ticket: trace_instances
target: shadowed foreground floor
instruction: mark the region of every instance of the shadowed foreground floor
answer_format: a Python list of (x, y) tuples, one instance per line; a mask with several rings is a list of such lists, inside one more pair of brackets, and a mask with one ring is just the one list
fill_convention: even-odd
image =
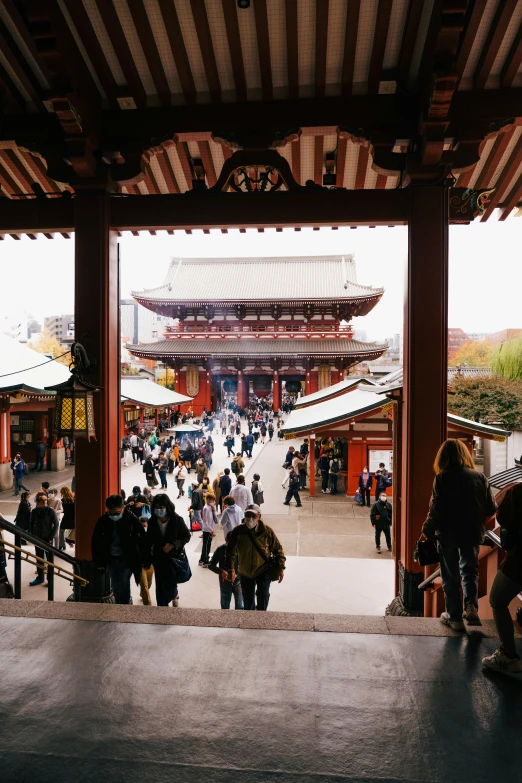
[(512, 679), (483, 675), (479, 658), (495, 648), (498, 640), (450, 636), (399, 635), (378, 633), (336, 633), (208, 627), (1, 616), (0, 621), (0, 669), (2, 689), (0, 704), (0, 780), (4, 783), (32, 781), (47, 783), (106, 781), (152, 782), (258, 783), (273, 780), (295, 783), (331, 781), (427, 781), (431, 783), (520, 781), (522, 685)]

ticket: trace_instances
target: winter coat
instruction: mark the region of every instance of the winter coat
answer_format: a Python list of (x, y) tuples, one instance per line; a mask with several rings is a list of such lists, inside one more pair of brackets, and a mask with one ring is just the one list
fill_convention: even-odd
[(370, 514), (371, 523), (382, 528), (391, 526), (392, 522), (392, 505), (386, 500), (383, 504), (380, 500), (373, 504)]
[(40, 507), (37, 506), (31, 511), (30, 528), (29, 532), (47, 542), (51, 542), (58, 530), (58, 519), (55, 511), (50, 506)]
[(361, 472), (359, 476), (359, 481), (358, 485), (360, 489), (364, 489), (371, 490), (373, 481), (373, 476), (374, 475), (369, 472), (368, 471), (367, 478), (367, 483), (365, 487), (364, 482), (365, 480), (363, 476), (363, 472)]
[(219, 481), (220, 494), (222, 498), (223, 498), (230, 494), (230, 492), (232, 485), (232, 481), (229, 475), (222, 475)]
[(13, 459), (11, 463), (11, 468), (13, 472), (14, 477), (19, 479), (24, 477), (25, 473), (25, 463), (23, 459), (20, 459), (17, 463)]
[(268, 569), (268, 564), (252, 543), (251, 536), (255, 539), (256, 543), (265, 554), (267, 558), (272, 554), (275, 556), (279, 572), (284, 571), (286, 558), (281, 545), (276, 535), (272, 529), (259, 520), (256, 531), (250, 531), (246, 525), (242, 524), (235, 528), (229, 535), (225, 555), (226, 570), (230, 571), (234, 565), (235, 557), (238, 557), (237, 572), (242, 575), (254, 579)]
[(31, 521), (31, 504), (26, 500), (21, 500), (19, 504), (18, 508), (14, 522), (17, 526), (26, 531), (30, 531)]
[(75, 502), (63, 502), (63, 516), (60, 523), (60, 530), (70, 530), (75, 529)]
[(127, 498), (126, 509), (131, 513), (138, 519), (141, 517), (142, 513), (143, 506), (137, 507), (138, 502), (150, 507), (151, 502), (149, 498), (144, 495), (140, 493), (136, 496), (133, 494)]
[(102, 568), (106, 567), (113, 559), (111, 552), (115, 530), (118, 533), (123, 559), (131, 570), (135, 578), (137, 584), (139, 584), (141, 575), (142, 565), (147, 562), (148, 555), (147, 548), (146, 530), (138, 520), (129, 510), (125, 508), (121, 519), (116, 521), (111, 520), (107, 512), (99, 518), (95, 526), (91, 541), (92, 559), (97, 567)]
[(203, 491), (198, 488), (193, 490), (192, 494), (191, 503), (191, 507), (193, 511), (200, 511), (204, 508), (205, 503), (203, 495)]
[[(182, 517), (176, 513), (169, 518), (166, 529), (165, 536), (163, 536), (156, 515), (152, 515), (147, 525), (146, 538), (146, 556), (144, 562), (145, 567), (148, 568), (153, 562), (155, 566), (167, 565), (167, 558), (174, 556), (179, 556), (190, 539), (191, 534)], [(163, 552), (163, 546), (167, 543), (173, 544), (175, 548), (169, 553)]]

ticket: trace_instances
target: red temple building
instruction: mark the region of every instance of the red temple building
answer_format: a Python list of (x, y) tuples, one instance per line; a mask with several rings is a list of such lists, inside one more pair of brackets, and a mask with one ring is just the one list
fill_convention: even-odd
[(127, 346), (132, 353), (143, 358), (160, 360), (176, 371), (176, 390), (194, 398), (192, 407), (196, 415), (207, 409), (214, 409), (222, 400), (223, 392), (236, 393), (239, 406), (246, 407), (250, 393), (262, 398), (273, 394), (273, 407), (277, 412), (285, 393), (311, 393), (342, 380), (348, 368), (358, 362), (377, 358), (386, 350), (386, 346), (354, 340), (350, 319), (368, 314), (381, 298), (384, 289), (361, 285), (357, 282), (354, 256), (348, 255), (282, 258), (192, 259), (172, 259), (164, 284), (157, 288), (133, 293), (134, 298), (143, 306), (157, 313), (177, 319), (177, 324), (168, 328), (163, 341)]

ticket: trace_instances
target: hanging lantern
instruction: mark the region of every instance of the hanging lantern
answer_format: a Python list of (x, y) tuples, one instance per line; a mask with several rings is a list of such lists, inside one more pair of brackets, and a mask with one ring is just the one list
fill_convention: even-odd
[(56, 406), (53, 433), (56, 438), (60, 439), (67, 435), (72, 440), (82, 438), (89, 440), (96, 439), (94, 419), (94, 393), (101, 390), (97, 387), (82, 380), (80, 371), (87, 372), (92, 371), (96, 365), (94, 360), (88, 357), (81, 343), (74, 343), (71, 347), (72, 362), (70, 366), (71, 376), (66, 382), (45, 389), (56, 391)]
[(227, 393), (233, 393), (237, 392), (237, 380), (229, 379), (228, 379), (223, 382), (223, 390)]
[(290, 394), (295, 394), (301, 391), (301, 382), (297, 380), (289, 380), (285, 382), (285, 390)]

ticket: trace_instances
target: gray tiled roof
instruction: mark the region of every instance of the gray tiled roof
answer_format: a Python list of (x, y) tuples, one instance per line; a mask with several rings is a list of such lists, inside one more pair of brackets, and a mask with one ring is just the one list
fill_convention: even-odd
[(228, 357), (245, 356), (312, 356), (317, 355), (340, 356), (366, 354), (374, 352), (381, 353), (386, 350), (386, 346), (354, 340), (347, 340), (259, 339), (186, 339), (164, 340), (149, 344), (127, 345), (128, 349), (133, 353), (146, 354), (180, 356), (208, 356), (217, 357), (224, 356)]
[(227, 302), (268, 301), (273, 302), (303, 300), (337, 300), (356, 299), (381, 296), (384, 289), (357, 284), (355, 260), (352, 255), (332, 256), (214, 259), (195, 258), (189, 259), (172, 258), (165, 282), (160, 287), (132, 293), (134, 297), (141, 300), (180, 302)]

